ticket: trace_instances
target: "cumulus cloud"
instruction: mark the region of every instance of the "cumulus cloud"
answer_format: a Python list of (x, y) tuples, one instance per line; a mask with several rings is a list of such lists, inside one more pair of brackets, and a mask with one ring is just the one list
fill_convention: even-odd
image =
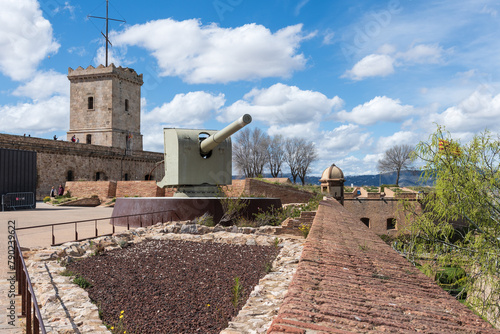
[(13, 91), (13, 95), (27, 97), (34, 100), (44, 99), (54, 95), (69, 96), (69, 81), (67, 78), (66, 74), (59, 73), (52, 70), (47, 72), (37, 72), (32, 80), (20, 86)]
[[(142, 129), (144, 146), (146, 150), (163, 151), (163, 128), (175, 127), (190, 128), (201, 128), (205, 120), (213, 118), (212, 113), (216, 111), (223, 106), (225, 102), (224, 94), (214, 95), (201, 91), (191, 92), (185, 94), (177, 94), (171, 101), (153, 109), (149, 112), (143, 112), (141, 128)], [(141, 99), (141, 107), (145, 108), (147, 104), (146, 98)]]
[(16, 105), (12, 105), (0, 106), (0, 131), (10, 133), (38, 133), (59, 131), (63, 131), (68, 128), (69, 120), (69, 96), (55, 96), (42, 101), (30, 103), (20, 103)]
[(358, 81), (371, 77), (383, 77), (395, 73), (395, 67), (408, 66), (419, 64), (436, 64), (442, 62), (444, 51), (442, 47), (437, 44), (421, 44), (415, 45), (406, 51), (397, 53), (392, 55), (396, 50), (394, 46), (389, 44), (383, 44), (377, 51), (377, 53), (366, 56), (356, 63), (351, 70), (347, 70), (342, 76), (343, 77)]
[(369, 141), (370, 135), (368, 132), (362, 130), (358, 125), (352, 124), (345, 125), (342, 125), (330, 131), (321, 132), (321, 138), (319, 146), (322, 152), (322, 155), (333, 156), (343, 156), (351, 152), (359, 150), (365, 146), (366, 146)]
[(307, 61), (303, 54), (298, 52), (301, 41), (310, 38), (315, 34), (304, 35), (301, 24), (286, 27), (274, 33), (262, 25), (250, 24), (234, 28), (223, 28), (213, 24), (203, 26), (199, 20), (195, 19), (176, 21), (172, 19), (162, 19), (132, 26), (122, 32), (114, 34), (113, 39), (118, 46), (138, 46), (147, 49), (157, 60), (163, 76), (178, 76), (188, 83), (224, 83), (240, 80), (249, 80), (270, 77), (288, 77), (295, 71), (303, 69)]
[(153, 109), (151, 112), (144, 114), (143, 118), (144, 122), (151, 122), (160, 123), (167, 127), (198, 127), (202, 125), (206, 119), (208, 119), (211, 113), (217, 110), (224, 105), (225, 101), (224, 95), (220, 94), (216, 96), (202, 91), (190, 92), (186, 94), (177, 94), (171, 101)]
[(500, 132), (500, 124), (497, 122), (500, 117), (500, 94), (493, 95), (488, 87), (483, 87), (478, 89), (457, 105), (448, 108), (442, 112), (432, 114), (423, 122), (428, 123), (435, 123), (446, 126), (447, 130), (452, 132), (471, 133), (481, 131), (487, 128), (493, 131)]
[(269, 126), (273, 126), (273, 131), (279, 131), (279, 129), (293, 125), (303, 125), (313, 122), (317, 123), (323, 118), (331, 114), (332, 110), (340, 108), (343, 104), (343, 100), (336, 96), (330, 99), (323, 94), (319, 92), (307, 90), (302, 90), (295, 86), (290, 86), (280, 83), (278, 83), (268, 88), (260, 89), (252, 89), (249, 93), (245, 94), (242, 100), (239, 100), (223, 110), (217, 119), (222, 122), (226, 122), (239, 117), (243, 114), (247, 113), (251, 114), (254, 119), (260, 121)]
[(408, 145), (415, 146), (420, 140), (419, 135), (413, 132), (409, 131), (399, 131), (387, 137), (379, 137), (377, 144), (377, 149), (381, 154), (392, 147), (396, 145), (403, 145), (407, 144)]
[(402, 121), (413, 113), (414, 109), (413, 106), (407, 105), (402, 105), (399, 99), (392, 99), (385, 96), (377, 96), (363, 105), (359, 105), (353, 108), (351, 112), (341, 111), (336, 115), (339, 120), (352, 122), (357, 124), (368, 125), (372, 125), (380, 121), (391, 122), (398, 122)]
[(369, 77), (384, 76), (394, 73), (394, 68), (393, 66), (394, 60), (391, 56), (380, 54), (372, 54), (365, 57), (355, 64), (352, 69), (347, 71), (342, 77), (346, 77), (350, 78), (354, 80), (362, 80)]
[(0, 44), (0, 72), (14, 80), (24, 80), (29, 78), (36, 69), (39, 63), (49, 55), (58, 51), (60, 45), (54, 40), (51, 23), (43, 17), (39, 4), (36, 0), (6, 0), (2, 2), (2, 9), (0, 12)]

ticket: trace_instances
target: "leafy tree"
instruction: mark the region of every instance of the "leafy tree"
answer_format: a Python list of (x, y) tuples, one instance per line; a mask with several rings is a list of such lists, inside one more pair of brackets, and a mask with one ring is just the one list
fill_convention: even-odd
[[(457, 295), (462, 298), (467, 293), (467, 303), (479, 314), (493, 321), (498, 321), (500, 314), (500, 161), (500, 139), (487, 132), (476, 135), (471, 141), (463, 145), (456, 141), (443, 128), (438, 127), (437, 131), (430, 137), (429, 141), (418, 143), (414, 154), (423, 161), (424, 181), (435, 179), (435, 191), (423, 199), (423, 212), (410, 214), (408, 218), (411, 223), (407, 242), (400, 243), (400, 248), (413, 263), (422, 262), (429, 273), (438, 276), (440, 269), (453, 267), (463, 269), (466, 274), (459, 283), (465, 288)], [(461, 228), (456, 227), (461, 223)]]
[(412, 164), (412, 160), (410, 156), (413, 150), (412, 146), (406, 144), (404, 145), (396, 145), (386, 151), (384, 157), (378, 161), (377, 169), (382, 173), (391, 172), (396, 172), (397, 174), (396, 185), (399, 185), (399, 179), (401, 170), (405, 170), (410, 168)]

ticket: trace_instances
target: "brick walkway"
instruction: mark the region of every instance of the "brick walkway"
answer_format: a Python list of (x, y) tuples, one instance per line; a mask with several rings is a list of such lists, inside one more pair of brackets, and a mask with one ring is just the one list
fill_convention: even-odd
[(268, 334), (288, 333), (345, 333), (385, 332), (410, 333), (416, 332), (431, 333), (500, 333), (449, 295), (387, 245), (361, 222), (352, 217), (338, 202), (330, 200), (321, 203), (305, 246), (300, 263), (278, 315), (268, 330)]

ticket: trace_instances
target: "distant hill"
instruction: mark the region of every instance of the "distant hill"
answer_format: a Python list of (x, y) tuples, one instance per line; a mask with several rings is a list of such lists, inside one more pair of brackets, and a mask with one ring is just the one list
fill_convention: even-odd
[[(363, 175), (345, 176), (346, 180), (344, 185), (349, 186), (352, 184), (356, 186), (378, 186), (382, 184), (395, 184), (396, 178), (396, 173), (395, 172), (378, 175), (380, 174), (372, 175)], [(421, 185), (419, 182), (421, 171), (417, 170), (411, 171), (405, 171), (401, 172), (400, 177), (399, 186), (416, 186)], [(306, 176), (306, 183), (308, 184), (319, 185), (320, 176)], [(287, 177), (291, 180), (291, 174), (283, 174), (282, 177)], [(270, 175), (266, 175), (263, 177), (270, 177)], [(297, 179), (297, 182), (300, 183), (300, 179)], [(232, 178), (238, 178), (237, 176)], [(432, 185), (431, 183), (426, 185)]]

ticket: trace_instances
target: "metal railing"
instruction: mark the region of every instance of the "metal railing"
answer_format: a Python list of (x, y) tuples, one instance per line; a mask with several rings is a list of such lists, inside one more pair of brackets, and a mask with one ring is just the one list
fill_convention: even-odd
[[(115, 233), (115, 222), (125, 220), (126, 224), (122, 224), (130, 231), (131, 220), (135, 227), (140, 227), (149, 226), (160, 222), (163, 223), (168, 220), (173, 221), (173, 215), (175, 215), (179, 221), (179, 217), (175, 211), (171, 210), (164, 211), (161, 211), (146, 213), (127, 215), (93, 219), (68, 222), (48, 224), (33, 226), (16, 228), (17, 231), (24, 230), (29, 230), (38, 228), (51, 227), (51, 246), (59, 245), (66, 242), (76, 241), (80, 241), (98, 237), (99, 236), (108, 236)], [(68, 240), (56, 243), (55, 232), (54, 227), (56, 226), (69, 225), (74, 224), (74, 240)], [(94, 234), (89, 237), (79, 238), (78, 228), (78, 224), (90, 223), (88, 222), (94, 222)], [(109, 220), (112, 225), (112, 232), (105, 234), (99, 234), (98, 221), (104, 221)], [(138, 220), (138, 226), (135, 226), (135, 224)], [(166, 214), (167, 219), (164, 218)], [(144, 215), (145, 219), (142, 219)], [(149, 216), (151, 218), (146, 219)], [(116, 226), (122, 226), (121, 224)]]
[(21, 294), (21, 317), (26, 317), (26, 333), (35, 334), (41, 333), (46, 334), (45, 328), (38, 304), (24, 259), (22, 253), (16, 232), (15, 234), (15, 256), (14, 260), (15, 262), (16, 280), (18, 283), (18, 295)]
[(17, 208), (29, 208), (33, 209), (36, 205), (35, 198), (35, 194), (32, 192), (19, 192), (15, 193), (8, 193), (1, 196), (1, 203), (2, 211), (11, 208), (15, 210)]
[[(22, 304), (21, 311), (21, 317), (26, 317), (26, 333), (38, 334), (39, 333), (46, 334), (45, 328), (41, 314), (33, 288), (30, 279), (29, 275), (22, 253), (19, 241), (18, 242), (17, 231), (46, 227), (51, 227), (52, 235), (52, 245), (56, 245), (55, 241), (54, 226), (74, 224), (75, 228), (75, 240), (71, 241), (79, 241), (96, 237), (110, 235), (115, 233), (115, 220), (120, 219), (125, 219), (127, 230), (130, 230), (130, 217), (139, 217), (139, 227), (150, 226), (159, 222), (156, 217), (161, 216), (161, 224), (165, 222), (165, 214), (170, 214), (170, 220), (171, 222), (174, 214), (179, 218), (175, 211), (171, 210), (111, 217), (77, 221), (60, 223), (48, 224), (36, 226), (16, 228), (15, 233), (15, 264), (16, 280), (18, 283), (18, 295), (21, 295)], [(80, 239), (78, 237), (78, 224), (92, 222), (94, 222), (95, 235), (93, 237)], [(98, 224), (99, 220), (110, 220), (112, 227), (112, 233), (99, 235)], [(151, 219), (145, 221), (141, 217), (151, 215)], [(144, 224), (145, 222), (150, 224)]]

